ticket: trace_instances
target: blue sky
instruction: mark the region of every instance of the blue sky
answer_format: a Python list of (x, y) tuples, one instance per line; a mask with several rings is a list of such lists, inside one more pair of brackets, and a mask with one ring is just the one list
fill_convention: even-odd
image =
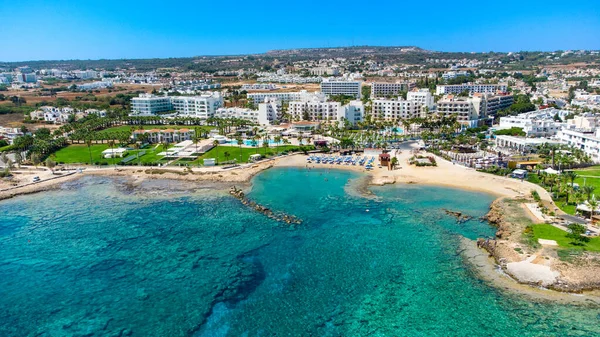
[(558, 1), (519, 0), (464, 2), (464, 8), (457, 5), (449, 6), (447, 1), (324, 1), (248, 1), (229, 0), (168, 1), (84, 0), (76, 1), (0, 0), (0, 61), (12, 61), (60, 59), (140, 58), (259, 53), (274, 49), (360, 45), (412, 45), (431, 50), (448, 51), (508, 51), (531, 50), (600, 49), (600, 0)]

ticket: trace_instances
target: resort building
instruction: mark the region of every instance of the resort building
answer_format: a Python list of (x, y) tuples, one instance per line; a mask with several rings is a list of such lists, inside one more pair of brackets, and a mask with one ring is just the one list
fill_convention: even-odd
[(223, 105), (223, 99), (220, 93), (216, 92), (210, 92), (205, 94), (197, 96), (157, 96), (150, 94), (142, 94), (138, 97), (132, 98), (131, 102), (132, 106), (132, 114), (145, 116), (171, 112), (181, 115), (206, 119), (211, 117), (215, 114), (216, 110)]
[(24, 135), (20, 128), (15, 128), (1, 127), (0, 125), (0, 139), (6, 139), (10, 145), (11, 144), (12, 144), (15, 138), (20, 137)]
[(426, 107), (431, 111), (434, 107), (434, 98), (430, 91), (427, 89), (420, 89), (418, 90), (413, 90), (408, 92), (407, 95), (407, 101), (412, 101), (416, 103), (414, 104), (419, 104)]
[(219, 92), (210, 92), (197, 96), (176, 96), (170, 97), (171, 99), (173, 109), (178, 113), (176, 114), (205, 119), (212, 117), (215, 113), (217, 109), (223, 106), (223, 98)]
[(67, 123), (70, 117), (75, 114), (75, 110), (70, 107), (64, 107), (60, 108), (51, 106), (43, 106), (36, 110), (31, 112), (30, 116), (32, 120), (43, 120), (48, 123), (60, 124)]
[(413, 82), (404, 81), (406, 82), (387, 83), (381, 82), (373, 82), (371, 85), (371, 97), (376, 98), (396, 96), (400, 94), (400, 92), (407, 92), (411, 90), (416, 87), (416, 84)]
[(140, 115), (147, 116), (155, 115), (163, 112), (167, 112), (173, 110), (172, 103), (170, 97), (166, 96), (157, 96), (150, 94), (140, 94), (139, 97), (135, 97), (131, 99), (132, 113), (136, 115)]
[(308, 121), (319, 122), (333, 122), (342, 123), (346, 120), (353, 125), (363, 120), (364, 116), (364, 107), (361, 101), (357, 100), (351, 101), (343, 107), (340, 102), (332, 102), (316, 100), (305, 102), (289, 102), (288, 112), (291, 116), (292, 120), (297, 121), (304, 121), (308, 116)]
[(487, 93), (494, 94), (498, 92), (507, 92), (507, 84), (481, 84), (465, 83), (467, 84), (451, 85), (436, 85), (436, 95), (455, 94), (461, 93), (467, 91), (472, 94), (475, 93)]
[(192, 140), (195, 132), (193, 129), (181, 128), (183, 129), (165, 129), (135, 130), (132, 135), (133, 140), (138, 140), (140, 135), (144, 134), (148, 134), (147, 142), (154, 143), (176, 143), (188, 140)]
[(274, 121), (282, 119), (281, 112), (281, 105), (278, 101), (274, 100), (270, 100), (266, 99), (265, 102), (258, 104), (258, 124), (263, 125), (271, 125)]
[(372, 101), (372, 114), (375, 119), (380, 119), (396, 121), (398, 120), (419, 117), (421, 112), (420, 108), (422, 105), (410, 100), (404, 100), (399, 98), (397, 99), (384, 100), (378, 99)]
[(277, 101), (282, 103), (286, 103), (292, 101), (309, 101), (315, 99), (321, 100), (325, 100), (325, 95), (319, 92), (310, 93), (305, 90), (297, 92), (270, 92), (248, 93), (246, 97), (255, 104), (261, 103), (267, 101)]
[(498, 111), (506, 109), (510, 107), (514, 102), (514, 96), (507, 94), (499, 94), (495, 95), (491, 94), (486, 94), (476, 93), (472, 95), (475, 97), (481, 97), (485, 100), (486, 112), (488, 116), (494, 116)]
[(498, 129), (509, 129), (513, 127), (522, 128), (527, 137), (547, 137), (556, 135), (567, 123), (558, 122), (553, 118), (557, 114), (556, 109), (544, 109), (520, 114), (516, 116), (511, 116), (501, 117), (499, 122)]
[(321, 92), (328, 96), (333, 96), (342, 95), (351, 96), (357, 99), (361, 97), (361, 81), (353, 81), (329, 79), (325, 79), (321, 84)]
[(245, 108), (233, 107), (228, 108), (219, 108), (214, 115), (214, 117), (222, 118), (226, 119), (230, 119), (234, 118), (247, 120), (253, 123), (258, 124), (258, 111), (253, 110)]
[(376, 99), (372, 101), (372, 115), (377, 119), (391, 120), (394, 121), (419, 117), (426, 115), (427, 111), (433, 109), (434, 105), (434, 100), (429, 90), (425, 89), (413, 91), (407, 93), (407, 99), (405, 100), (401, 98), (384, 100), (386, 99)]
[(338, 120), (338, 111), (341, 107), (341, 102), (330, 102), (318, 100), (313, 100), (306, 102), (290, 102), (288, 108), (288, 112), (291, 116), (291, 120), (297, 121), (306, 120), (305, 116), (308, 116), (308, 121), (333, 121)]
[(452, 79), (459, 77), (465, 77), (469, 75), (470, 74), (466, 71), (450, 71), (442, 74), (442, 78), (445, 80)]
[(547, 143), (554, 144), (559, 144), (559, 141), (546, 138), (535, 138), (519, 137), (504, 135), (500, 135), (495, 137), (496, 149), (503, 152), (513, 153), (514, 152), (528, 152), (540, 145)]
[(589, 155), (593, 162), (600, 163), (600, 129), (593, 130), (571, 129), (564, 128), (559, 132), (557, 134), (557, 138), (563, 143), (575, 147), (584, 151), (588, 155)]
[(476, 127), (484, 124), (487, 119), (487, 115), (485, 112), (485, 107), (481, 98), (476, 98), (454, 97), (453, 95), (449, 95), (438, 101), (437, 106), (437, 114), (441, 116), (448, 117), (455, 115), (459, 123), (467, 127)]
[(316, 68), (311, 68), (310, 71), (311, 75), (318, 76), (337, 76), (340, 74), (339, 69), (338, 67), (314, 67)]
[(107, 88), (112, 88), (113, 86), (113, 82), (111, 81), (95, 81), (97, 82), (87, 83), (77, 85), (77, 89), (80, 90), (91, 90)]

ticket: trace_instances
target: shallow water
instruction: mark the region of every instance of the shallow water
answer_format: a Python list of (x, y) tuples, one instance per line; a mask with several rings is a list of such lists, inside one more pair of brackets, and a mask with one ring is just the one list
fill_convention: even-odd
[[(528, 301), (496, 290), (475, 277), (457, 254), (461, 235), (471, 239), (494, 235), (494, 229), (478, 220), (493, 199), (490, 195), (444, 188), (411, 186), (388, 186), (373, 188), (376, 199), (348, 195), (343, 188), (359, 175), (353, 172), (281, 168), (269, 170), (256, 177), (250, 198), (277, 211), (283, 211), (305, 220), (294, 229), (273, 221), (241, 205), (238, 201), (222, 192), (202, 191), (185, 196), (178, 193), (162, 199), (160, 190), (145, 195), (123, 193), (112, 180), (104, 178), (87, 178), (62, 190), (41, 193), (0, 202), (0, 336), (365, 336), (600, 336), (600, 309)], [(443, 212), (442, 207), (474, 216), (474, 220), (461, 224)]]

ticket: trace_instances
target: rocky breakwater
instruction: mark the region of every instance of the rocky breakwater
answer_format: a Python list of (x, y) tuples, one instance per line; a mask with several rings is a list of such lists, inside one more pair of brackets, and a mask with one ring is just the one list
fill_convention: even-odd
[(269, 218), (274, 220), (278, 222), (281, 222), (292, 225), (297, 225), (302, 223), (302, 220), (294, 216), (279, 212), (276, 213), (268, 208), (261, 205), (247, 198), (242, 190), (237, 188), (234, 186), (230, 188), (229, 193), (240, 201), (242, 204), (252, 208), (256, 211), (263, 214)]

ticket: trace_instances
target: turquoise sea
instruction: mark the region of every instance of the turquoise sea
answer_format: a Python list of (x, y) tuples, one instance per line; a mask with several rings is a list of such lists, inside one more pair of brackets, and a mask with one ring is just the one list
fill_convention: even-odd
[[(600, 336), (600, 308), (534, 302), (500, 291), (479, 280), (459, 256), (459, 239), (492, 236), (495, 230), (477, 218), (485, 214), (494, 197), (485, 194), (445, 188), (419, 186), (388, 186), (372, 188), (373, 196), (365, 198), (353, 190), (359, 175), (353, 172), (281, 168), (265, 171), (254, 179), (249, 198), (273, 209), (300, 217), (304, 223), (293, 227), (278, 223), (246, 207), (225, 192), (208, 189), (190, 193), (165, 191), (171, 182), (151, 184), (138, 192), (116, 180), (89, 176), (57, 190), (0, 201), (0, 336), (379, 336)], [(443, 208), (464, 212), (475, 217), (462, 225), (444, 213)]]

